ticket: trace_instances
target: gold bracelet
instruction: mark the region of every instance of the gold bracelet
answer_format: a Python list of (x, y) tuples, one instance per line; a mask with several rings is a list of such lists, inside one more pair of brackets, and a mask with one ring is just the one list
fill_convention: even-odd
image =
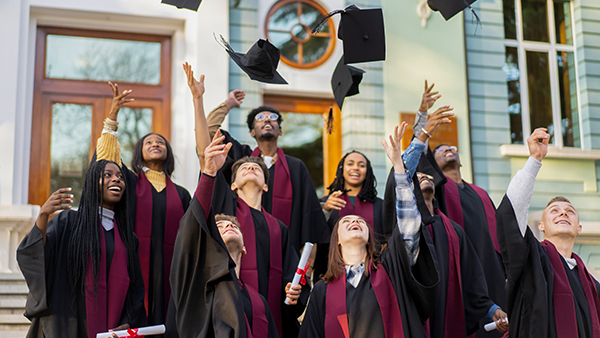
[(115, 132), (118, 130), (118, 126), (119, 122), (117, 121), (112, 120), (108, 118), (107, 117), (104, 121), (104, 129)]
[(421, 128), (421, 131), (430, 138), (433, 136), (423, 128)]

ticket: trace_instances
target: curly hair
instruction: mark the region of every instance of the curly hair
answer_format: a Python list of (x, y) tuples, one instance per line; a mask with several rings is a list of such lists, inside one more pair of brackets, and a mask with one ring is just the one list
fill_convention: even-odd
[(362, 153), (356, 150), (352, 150), (344, 155), (338, 164), (334, 180), (331, 185), (327, 187), (330, 194), (336, 191), (348, 192), (345, 188), (345, 181), (343, 177), (343, 172), (345, 160), (350, 154), (355, 153), (362, 155), (366, 159), (367, 169), (366, 176), (361, 190), (357, 196), (361, 201), (374, 202), (377, 196), (377, 191), (376, 189), (377, 183), (370, 160)]

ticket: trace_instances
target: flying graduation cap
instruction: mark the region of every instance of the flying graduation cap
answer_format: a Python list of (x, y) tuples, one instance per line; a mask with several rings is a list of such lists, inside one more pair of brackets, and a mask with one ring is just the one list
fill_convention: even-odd
[(364, 70), (351, 66), (345, 65), (345, 56), (342, 56), (339, 61), (332, 76), (331, 81), (332, 90), (337, 104), (341, 111), (345, 97), (353, 96), (359, 93), (359, 85), (363, 77)]
[(162, 3), (175, 6), (180, 9), (183, 8), (188, 9), (194, 11), (198, 11), (198, 9), (202, 1), (203, 0), (162, 0), (161, 3)]
[(327, 20), (334, 15), (341, 14), (341, 18), (338, 31), (338, 38), (343, 41), (343, 47), (345, 64), (385, 60), (385, 35), (382, 8), (368, 9), (361, 9), (354, 5), (350, 5), (343, 10), (335, 10), (329, 13), (324, 17), (313, 27), (312, 32), (314, 34), (320, 30)]
[(439, 11), (442, 15), (446, 21), (465, 9), (468, 8), (471, 10), (478, 22), (480, 22), (479, 18), (471, 6), (476, 0), (428, 0), (428, 4), (431, 9), (435, 11)]
[(286, 80), (277, 72), (277, 68), (280, 57), (280, 52), (278, 48), (273, 45), (267, 40), (260, 39), (252, 45), (246, 54), (235, 52), (226, 40), (220, 35), (221, 41), (217, 40), (226, 50), (231, 58), (251, 79), (261, 82), (275, 84), (288, 84)]

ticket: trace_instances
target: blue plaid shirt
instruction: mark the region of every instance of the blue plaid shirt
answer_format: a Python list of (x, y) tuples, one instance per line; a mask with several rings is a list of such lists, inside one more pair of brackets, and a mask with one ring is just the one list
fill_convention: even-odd
[(417, 260), (419, 252), (419, 243), (420, 235), (419, 231), (421, 226), (421, 215), (418, 209), (413, 189), (413, 183), (409, 171), (401, 174), (394, 173), (396, 185), (396, 201), (395, 203), (398, 227), (404, 241), (407, 252), (412, 266)]

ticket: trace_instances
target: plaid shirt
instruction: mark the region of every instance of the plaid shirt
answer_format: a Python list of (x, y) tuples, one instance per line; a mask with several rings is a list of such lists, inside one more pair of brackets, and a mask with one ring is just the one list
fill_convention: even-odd
[(419, 243), (420, 235), (419, 231), (421, 226), (421, 216), (417, 206), (416, 199), (413, 190), (413, 183), (408, 172), (400, 174), (394, 173), (396, 185), (396, 211), (398, 227), (404, 241), (407, 252), (412, 266), (417, 260), (419, 252)]

